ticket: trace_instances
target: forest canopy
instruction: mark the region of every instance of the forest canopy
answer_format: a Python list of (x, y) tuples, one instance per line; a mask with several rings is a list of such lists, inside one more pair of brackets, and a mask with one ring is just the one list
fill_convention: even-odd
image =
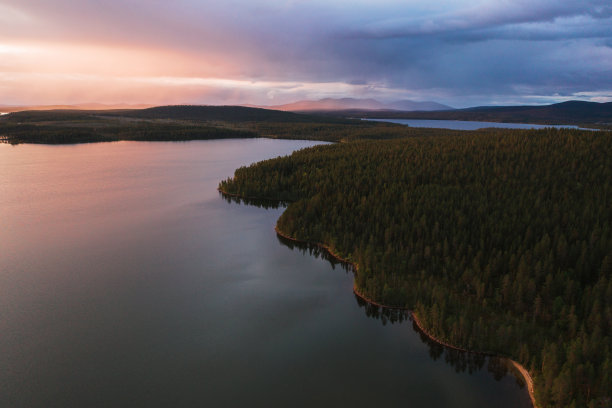
[(458, 133), (436, 130), (438, 136), (416, 137), (383, 141), (365, 141), (314, 147), (238, 169), (233, 178), (220, 182), (221, 191), (241, 196), (291, 201), (276, 225), (282, 233), (302, 241), (323, 243), (358, 266), (354, 282), (359, 292), (378, 302), (411, 308), (429, 331), (444, 341), (466, 348), (497, 353), (511, 357), (527, 367), (534, 378), (538, 406), (547, 407), (605, 406), (611, 402), (612, 381), (612, 132), (546, 129), (542, 130), (505, 130)]

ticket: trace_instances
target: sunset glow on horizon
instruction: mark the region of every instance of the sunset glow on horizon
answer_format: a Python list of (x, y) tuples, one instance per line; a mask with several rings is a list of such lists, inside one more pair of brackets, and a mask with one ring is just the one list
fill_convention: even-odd
[(135, 0), (122, 2), (13, 0), (0, 2), (0, 105), (33, 105), (91, 103), (170, 104), (190, 103), (275, 105), (299, 100), (332, 97), (375, 98), (384, 101), (405, 99), (432, 100), (458, 107), (478, 105), (547, 103), (575, 99), (612, 102), (612, 8), (607, 1), (556, 1), (462, 2), (438, 1), (425, 5), (416, 1), (353, 2), (291, 1), (282, 2), (237, 0), (215, 4), (186, 0), (170, 3)]

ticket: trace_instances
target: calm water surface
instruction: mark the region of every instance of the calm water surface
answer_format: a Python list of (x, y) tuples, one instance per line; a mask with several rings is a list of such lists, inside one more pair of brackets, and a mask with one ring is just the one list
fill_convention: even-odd
[(493, 359), (453, 353), (423, 341), (408, 319), (359, 304), (352, 293), (352, 273), (306, 251), (280, 242), (272, 228), (283, 209), (266, 209), (224, 200), (216, 190), (217, 183), (240, 166), (309, 146), (314, 142), (251, 139), (176, 143), (125, 142), (58, 146), (25, 145), (0, 147), (0, 407), (213, 407), (337, 406), (485, 407), (528, 407), (527, 391)]
[(533, 124), (511, 123), (490, 122), (472, 121), (446, 120), (409, 119), (366, 119), (373, 121), (378, 121), (402, 124), (414, 127), (437, 128), (460, 130), (475, 130), (485, 128), (527, 129), (541, 129), (549, 127), (562, 128), (568, 128), (588, 130), (598, 130), (596, 129), (586, 129), (571, 125), (543, 125)]

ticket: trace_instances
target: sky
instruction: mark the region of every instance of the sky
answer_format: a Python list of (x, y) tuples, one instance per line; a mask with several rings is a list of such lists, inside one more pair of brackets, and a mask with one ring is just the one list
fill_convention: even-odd
[(431, 0), (427, 1), (397, 0), (222, 0), (120, 0), (0, 0), (0, 105), (24, 105), (97, 103), (118, 104), (235, 104), (276, 105), (304, 99), (337, 98), (373, 98), (386, 102), (405, 99), (440, 102), (456, 107), (488, 105), (544, 104), (576, 99), (600, 102), (612, 101), (612, 2), (608, 0)]

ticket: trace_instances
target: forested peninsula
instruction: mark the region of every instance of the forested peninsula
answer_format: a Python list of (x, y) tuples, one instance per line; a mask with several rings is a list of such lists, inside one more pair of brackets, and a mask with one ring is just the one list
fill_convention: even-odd
[(436, 129), (436, 134), (381, 141), (362, 141), (314, 147), (236, 170), (234, 177), (219, 183), (220, 190), (240, 196), (282, 200), (290, 203), (276, 224), (282, 234), (299, 240), (324, 244), (341, 257), (357, 265), (354, 287), (363, 295), (379, 303), (412, 309), (426, 330), (440, 340), (462, 348), (496, 353), (512, 358), (526, 367), (534, 380), (538, 407), (599, 407), (611, 404), (612, 380), (612, 133), (562, 129), (455, 132)]

